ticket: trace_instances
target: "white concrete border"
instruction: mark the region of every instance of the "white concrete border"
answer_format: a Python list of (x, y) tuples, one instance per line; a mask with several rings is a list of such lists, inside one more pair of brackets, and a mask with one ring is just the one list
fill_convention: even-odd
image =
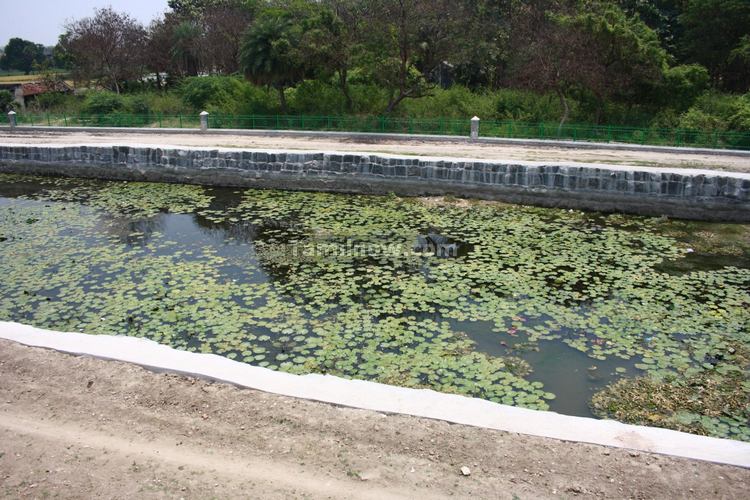
[(625, 424), (614, 421), (561, 415), (556, 413), (531, 410), (498, 404), (484, 400), (426, 390), (411, 389), (358, 380), (349, 380), (327, 375), (292, 375), (234, 361), (217, 355), (192, 353), (176, 350), (149, 340), (132, 337), (53, 332), (16, 323), (0, 322), (0, 338), (31, 346), (47, 348), (68, 353), (133, 363), (153, 370), (173, 372), (216, 380), (275, 394), (318, 401), (356, 408), (430, 418), (454, 423), (569, 441), (575, 441), (714, 462), (750, 468), (750, 443), (699, 436), (670, 430)]
[(647, 145), (613, 142), (597, 142), (565, 140), (509, 138), (481, 136), (477, 139), (472, 139), (468, 136), (386, 133), (294, 130), (242, 129), (214, 129), (202, 130), (198, 128), (148, 128), (126, 127), (88, 127), (18, 126), (13, 129), (6, 125), (0, 125), (0, 131), (6, 130), (18, 134), (26, 132), (78, 133), (157, 134), (235, 135), (262, 137), (293, 137), (332, 138), (373, 141), (389, 140), (400, 141), (419, 141), (441, 143), (470, 143), (577, 149), (606, 149), (624, 151), (636, 151), (662, 153), (695, 154), (718, 156), (737, 156), (750, 157), (750, 150)]

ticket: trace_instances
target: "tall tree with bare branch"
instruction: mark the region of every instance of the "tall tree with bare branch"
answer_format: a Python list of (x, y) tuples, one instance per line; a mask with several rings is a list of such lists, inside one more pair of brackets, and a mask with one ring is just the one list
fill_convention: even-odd
[(145, 71), (145, 52), (147, 37), (146, 29), (136, 20), (127, 14), (117, 12), (110, 8), (96, 10), (94, 16), (78, 20), (66, 25), (66, 32), (61, 41), (66, 51), (73, 60), (74, 74), (77, 79), (93, 81), (102, 86), (120, 93), (123, 82), (142, 77)]

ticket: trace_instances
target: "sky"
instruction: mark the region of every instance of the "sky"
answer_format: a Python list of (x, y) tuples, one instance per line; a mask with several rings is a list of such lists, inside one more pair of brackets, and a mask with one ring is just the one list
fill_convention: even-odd
[(111, 7), (118, 11), (125, 12), (147, 25), (152, 19), (167, 9), (167, 0), (7, 0), (0, 0), (0, 46), (4, 47), (10, 38), (18, 37), (46, 45), (55, 45), (66, 21), (91, 16), (95, 8)]

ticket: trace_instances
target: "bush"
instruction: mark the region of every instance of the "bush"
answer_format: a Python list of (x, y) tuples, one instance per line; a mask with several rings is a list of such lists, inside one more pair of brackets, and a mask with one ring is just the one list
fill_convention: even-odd
[(362, 83), (360, 84), (350, 84), (349, 90), (353, 103), (353, 107), (352, 112), (357, 114), (376, 115), (380, 115), (387, 106), (388, 102), (388, 95), (387, 91), (375, 85)]
[(729, 128), (733, 130), (750, 133), (750, 93), (748, 93), (736, 100), (735, 111), (729, 119)]
[(138, 94), (131, 96), (127, 99), (127, 107), (128, 111), (134, 114), (139, 115), (151, 115), (151, 109), (150, 100), (148, 96), (144, 94)]
[(35, 101), (35, 106), (43, 110), (48, 111), (54, 108), (61, 106), (66, 100), (65, 94), (57, 92), (49, 92), (42, 94), (38, 95)]
[(680, 123), (680, 114), (672, 109), (668, 109), (658, 112), (657, 114), (651, 121), (649, 126), (653, 129), (674, 129), (679, 127)]
[(731, 130), (742, 132), (748, 132), (750, 123), (750, 93), (742, 96), (709, 92), (699, 97), (691, 108), (681, 115), (679, 124), (680, 128), (710, 132), (718, 131)]
[[(663, 82), (651, 88), (652, 99), (648, 103), (636, 104), (614, 101), (600, 102), (581, 90), (568, 96), (571, 124), (592, 123), (598, 119), (606, 125), (625, 125), (669, 129), (679, 128), (707, 132), (735, 131), (747, 133), (750, 129), (750, 93), (743, 96), (708, 91), (695, 96), (705, 85), (705, 69), (697, 65), (687, 65), (668, 69)], [(172, 115), (195, 116), (204, 109), (213, 114), (226, 115), (272, 115), (281, 112), (276, 90), (251, 84), (237, 76), (187, 77), (179, 87), (168, 91), (150, 90), (120, 95), (105, 91), (91, 91), (82, 95), (46, 94), (39, 96), (32, 110), (56, 113), (103, 115), (125, 113), (151, 117), (149, 121), (156, 121), (156, 115)], [(556, 95), (512, 89), (501, 89), (493, 91), (473, 91), (461, 85), (455, 85), (447, 89), (435, 88), (424, 98), (404, 100), (394, 111), (395, 116), (415, 118), (448, 118), (467, 120), (475, 114), (485, 121), (498, 120), (553, 124), (558, 122), (562, 114), (562, 106)], [(382, 115), (389, 99), (388, 90), (368, 82), (362, 72), (353, 69), (349, 87), (353, 107), (347, 111), (346, 102), (336, 79), (308, 80), (286, 91), (291, 113), (305, 115)], [(13, 93), (0, 90), (0, 111), (7, 112), (13, 105)], [(672, 104), (665, 106), (660, 92), (669, 93)], [(679, 108), (692, 103), (687, 109)]]
[(709, 132), (719, 132), (726, 129), (727, 123), (719, 117), (705, 112), (699, 109), (692, 108), (680, 117), (679, 124), (679, 128), (690, 130)]
[(81, 113), (88, 114), (104, 115), (123, 111), (125, 108), (125, 99), (121, 95), (111, 92), (98, 92), (88, 93), (81, 108)]
[(434, 88), (431, 96), (402, 102), (397, 111), (401, 115), (410, 117), (451, 118), (470, 118), (474, 116), (478, 116), (483, 119), (493, 119), (496, 115), (496, 96), (492, 94), (476, 93), (461, 85), (456, 85), (446, 89)]
[(172, 92), (151, 91), (153, 92), (141, 93), (138, 97), (144, 100), (144, 105), (147, 106), (151, 113), (166, 115), (174, 115), (182, 113), (185, 108), (183, 101), (177, 93)]
[(0, 110), (4, 113), (8, 112), (13, 109), (14, 105), (14, 98), (13, 94), (9, 91), (5, 90), (0, 90)]
[(710, 78), (708, 70), (704, 67), (698, 64), (691, 64), (668, 68), (664, 73), (664, 80), (658, 90), (661, 104), (683, 111), (688, 109), (695, 101), (702, 94), (709, 88)]
[(242, 88), (237, 102), (234, 107), (236, 114), (247, 115), (252, 115), (277, 114), (280, 110), (280, 105), (277, 92), (271, 92), (267, 89), (249, 84), (245, 84)]
[(288, 93), (290, 113), (298, 114), (321, 115), (338, 115), (347, 114), (345, 98), (339, 88), (335, 87), (328, 83), (317, 80), (309, 80), (303, 82), (295, 88), (291, 89)]
[(244, 88), (248, 86), (247, 82), (236, 77), (213, 76), (195, 77), (186, 78), (180, 86), (178, 92), (184, 103), (196, 111), (206, 110), (210, 112), (233, 113), (238, 106)]
[[(503, 89), (496, 92), (496, 115), (498, 120), (514, 120), (528, 122), (550, 122), (559, 121), (563, 113), (563, 107), (556, 96), (549, 94), (542, 95), (527, 91)], [(574, 99), (568, 97), (567, 101), (570, 108), (570, 117), (572, 121), (577, 114), (578, 102)]]

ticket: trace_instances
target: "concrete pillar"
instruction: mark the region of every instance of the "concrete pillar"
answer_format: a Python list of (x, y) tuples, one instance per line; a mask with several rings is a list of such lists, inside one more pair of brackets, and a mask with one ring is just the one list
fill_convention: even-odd
[(200, 113), (200, 125), (201, 131), (207, 131), (209, 126), (208, 117), (209, 119), (209, 113), (205, 111), (204, 111)]
[(479, 137), (480, 118), (476, 116), (474, 116), (471, 120), (471, 129), (470, 136), (471, 140), (477, 140)]
[(8, 119), (11, 130), (16, 128), (17, 124), (16, 112), (11, 110), (8, 114)]

